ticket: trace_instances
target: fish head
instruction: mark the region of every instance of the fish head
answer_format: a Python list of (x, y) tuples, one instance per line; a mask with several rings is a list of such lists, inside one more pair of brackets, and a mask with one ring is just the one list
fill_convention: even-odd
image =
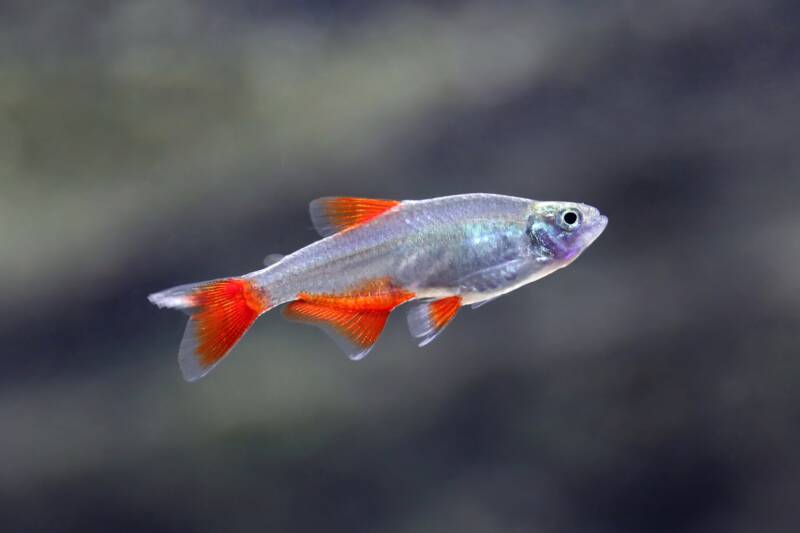
[(596, 240), (606, 227), (608, 220), (597, 208), (582, 203), (550, 201), (534, 201), (530, 209), (527, 232), (533, 244), (537, 261), (550, 263), (557, 268), (568, 264), (578, 257), (584, 250)]

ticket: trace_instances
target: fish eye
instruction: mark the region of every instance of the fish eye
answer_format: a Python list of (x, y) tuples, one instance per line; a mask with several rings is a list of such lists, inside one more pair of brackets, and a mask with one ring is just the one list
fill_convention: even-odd
[(578, 211), (571, 209), (567, 209), (562, 211), (559, 217), (559, 224), (563, 229), (570, 230), (574, 229), (580, 225), (581, 219), (580, 213)]

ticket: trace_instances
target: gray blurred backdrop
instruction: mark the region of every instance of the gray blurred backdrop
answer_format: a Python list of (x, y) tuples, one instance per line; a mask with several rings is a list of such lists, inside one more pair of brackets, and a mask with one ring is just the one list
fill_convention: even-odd
[[(800, 7), (791, 0), (677, 0), (669, 2), (510, 1), (148, 0), (2, 0), (0, 21), (0, 532), (579, 532), (795, 532), (800, 530), (800, 86)], [(204, 381), (190, 385), (181, 381), (175, 358), (185, 318), (150, 306), (145, 295), (172, 285), (256, 270), (267, 253), (288, 253), (316, 239), (306, 212), (308, 200), (328, 194), (410, 199), (468, 192), (488, 192), (591, 203), (610, 216), (608, 231), (571, 267), (475, 311), (465, 310), (435, 343), (418, 350), (398, 313), (368, 359), (352, 364), (317, 329), (286, 323), (274, 312), (261, 319), (229, 358)]]

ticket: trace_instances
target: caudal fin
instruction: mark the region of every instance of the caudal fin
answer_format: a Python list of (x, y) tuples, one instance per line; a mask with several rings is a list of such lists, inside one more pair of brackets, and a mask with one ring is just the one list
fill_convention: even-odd
[(188, 381), (194, 381), (204, 376), (229, 352), (257, 318), (270, 307), (268, 296), (264, 290), (257, 287), (249, 280), (242, 278), (230, 278), (180, 286), (150, 295), (148, 299), (158, 307), (180, 309), (189, 313), (190, 317), (179, 350), (179, 364), (184, 378)]

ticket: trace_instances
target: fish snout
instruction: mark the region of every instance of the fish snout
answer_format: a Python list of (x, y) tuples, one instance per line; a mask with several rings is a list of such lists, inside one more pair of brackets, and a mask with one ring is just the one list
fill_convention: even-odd
[(584, 234), (582, 241), (583, 247), (590, 245), (605, 229), (608, 223), (608, 219), (607, 216), (601, 214), (599, 210), (593, 206), (583, 205), (584, 217), (584, 226), (583, 230)]

